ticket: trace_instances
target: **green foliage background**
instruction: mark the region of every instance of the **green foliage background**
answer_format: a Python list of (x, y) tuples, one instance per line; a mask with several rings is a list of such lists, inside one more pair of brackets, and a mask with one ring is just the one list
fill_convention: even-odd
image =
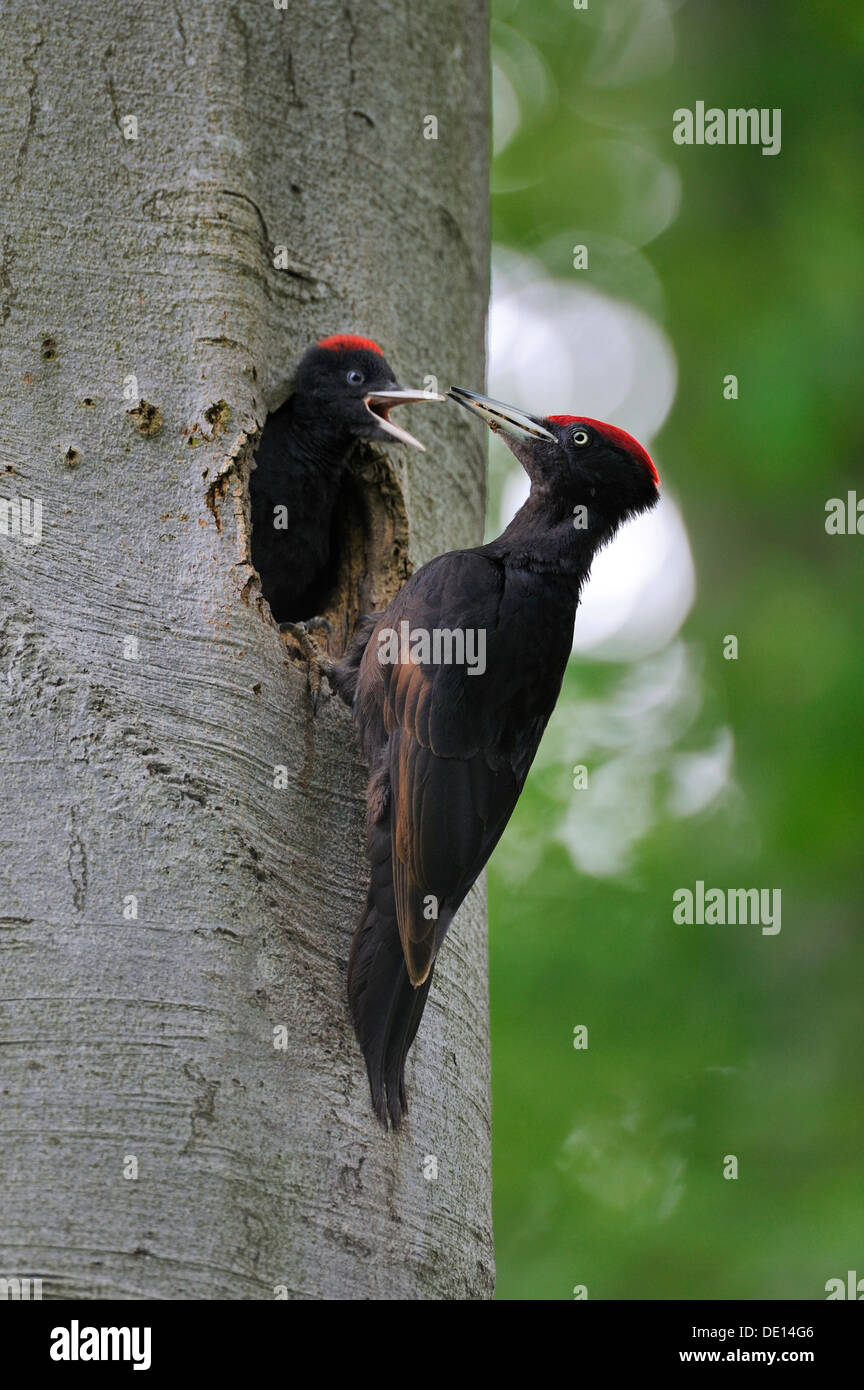
[[(522, 125), (494, 164), (495, 241), (540, 258), (549, 273), (631, 300), (658, 318), (679, 363), (678, 395), (665, 428), (652, 447), (666, 485), (682, 507), (695, 557), (699, 593), (681, 636), (700, 702), (678, 728), (650, 741), (647, 776), (651, 823), (624, 870), (611, 878), (579, 873), (556, 833), (574, 797), (593, 796), (592, 781), (624, 739), (638, 759), (641, 731), (653, 725), (641, 706), (654, 664), (574, 661), (541, 758), (490, 868), (493, 1113), (498, 1297), (572, 1299), (574, 1286), (587, 1285), (589, 1298), (824, 1299), (826, 1280), (857, 1269), (864, 1276), (864, 1214), (862, 1214), (862, 537), (825, 534), (825, 501), (857, 488), (864, 497), (861, 369), (864, 361), (864, 12), (844, 0), (591, 0), (585, 12), (568, 0), (495, 0), (494, 49), (521, 103)], [(784, 144), (778, 157), (763, 157), (757, 148), (679, 148), (672, 143), (672, 111), (701, 99), (714, 106), (782, 107)], [(755, 927), (676, 927), (672, 922), (672, 892), (699, 879), (711, 886), (779, 886), (784, 923), (777, 937)], [(727, 723), (735, 736), (734, 785), (705, 811), (674, 816), (667, 807), (673, 760), (703, 747)], [(646, 239), (639, 181), (611, 147), (623, 139), (674, 164), (683, 183), (679, 216), (658, 236)], [(637, 26), (672, 24), (676, 54), (664, 71), (625, 85), (591, 85), (592, 66), (654, 39)], [(580, 747), (584, 705), (615, 714), (617, 734)], [(572, 270), (571, 248), (577, 241), (591, 246), (590, 270)], [(740, 378), (740, 400), (723, 400), (722, 380), (730, 371)], [(588, 762), (589, 790), (573, 791), (571, 767)], [(739, 1158), (738, 1181), (723, 1180), (723, 1156)], [(740, 658), (723, 660), (723, 635), (734, 633)], [(572, 1029), (589, 1027), (589, 1049), (575, 1051)]]

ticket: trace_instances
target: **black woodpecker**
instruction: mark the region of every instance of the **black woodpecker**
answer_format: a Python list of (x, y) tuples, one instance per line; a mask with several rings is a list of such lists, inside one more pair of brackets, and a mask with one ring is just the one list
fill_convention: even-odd
[(366, 1061), (374, 1109), (382, 1123), (398, 1126), (406, 1106), (404, 1064), (423, 1014), (437, 954), (456, 911), (483, 868), (511, 816), (559, 693), (571, 648), (576, 609), (594, 557), (627, 519), (652, 508), (658, 500), (659, 477), (646, 451), (625, 431), (583, 416), (539, 417), (455, 387), (450, 397), (480, 418), (502, 437), (531, 479), (530, 496), (501, 536), (484, 546), (445, 553), (415, 572), (388, 607), (364, 620), (343, 660), (326, 668), (330, 683), (352, 709), (370, 771), (367, 795), (367, 850), (372, 872), (366, 904), (351, 943), (347, 989), (355, 1030)]

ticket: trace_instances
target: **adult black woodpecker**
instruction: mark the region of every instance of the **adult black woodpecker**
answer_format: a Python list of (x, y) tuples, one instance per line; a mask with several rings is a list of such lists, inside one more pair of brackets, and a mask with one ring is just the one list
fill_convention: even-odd
[[(571, 647), (576, 609), (595, 554), (627, 519), (654, 506), (660, 492), (657, 471), (645, 450), (625, 431), (584, 416), (537, 416), (455, 387), (449, 395), (498, 432), (531, 478), (530, 496), (501, 536), (487, 545), (445, 553), (415, 572), (384, 612), (366, 618), (342, 661), (326, 669), (331, 684), (352, 709), (370, 771), (367, 795), (367, 850), (372, 872), (366, 904), (351, 942), (347, 990), (355, 1029), (366, 1060), (374, 1108), (380, 1120), (397, 1128), (406, 1106), (404, 1066), (426, 1003), (437, 953), (457, 909), (482, 870), (510, 818), (558, 696)], [(451, 633), (450, 655), (460, 656), (451, 634), (461, 630), (474, 661), (447, 661), (447, 638), (434, 650), (434, 633)], [(485, 639), (485, 665), (476, 659)], [(433, 644), (424, 652), (422, 633)]]
[(252, 561), (262, 578), (262, 590), (277, 621), (300, 620), (316, 615), (327, 591), (333, 518), (342, 478), (357, 440), (398, 441), (422, 450), (424, 446), (406, 430), (389, 420), (393, 406), (419, 401), (444, 399), (435, 393), (402, 388), (378, 345), (367, 338), (340, 334), (322, 339), (307, 350), (297, 369), (293, 394), (265, 423), (251, 476)]

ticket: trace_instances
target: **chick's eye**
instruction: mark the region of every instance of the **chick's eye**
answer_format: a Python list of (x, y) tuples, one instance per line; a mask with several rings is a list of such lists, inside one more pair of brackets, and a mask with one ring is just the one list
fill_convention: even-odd
[(362, 384), (364, 378), (362, 373), (355, 369), (347, 371), (347, 380), (349, 384), (356, 385)]
[(572, 443), (577, 446), (583, 446), (589, 443), (589, 433), (583, 429), (577, 429), (572, 432), (571, 437)]

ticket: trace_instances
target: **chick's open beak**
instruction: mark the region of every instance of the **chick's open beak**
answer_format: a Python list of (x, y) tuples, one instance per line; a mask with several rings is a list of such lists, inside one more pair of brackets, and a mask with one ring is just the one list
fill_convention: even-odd
[(515, 407), (458, 387), (452, 387), (448, 393), (449, 397), (484, 420), (493, 432), (503, 432), (521, 440), (542, 439), (557, 442), (556, 437), (535, 417)]
[(424, 452), (426, 447), (406, 430), (395, 424), (389, 419), (389, 412), (396, 405), (425, 401), (441, 401), (445, 399), (443, 395), (428, 391), (414, 391), (395, 386), (393, 388), (368, 394), (363, 398), (367, 408), (375, 417), (377, 426), (400, 442), (410, 445)]

